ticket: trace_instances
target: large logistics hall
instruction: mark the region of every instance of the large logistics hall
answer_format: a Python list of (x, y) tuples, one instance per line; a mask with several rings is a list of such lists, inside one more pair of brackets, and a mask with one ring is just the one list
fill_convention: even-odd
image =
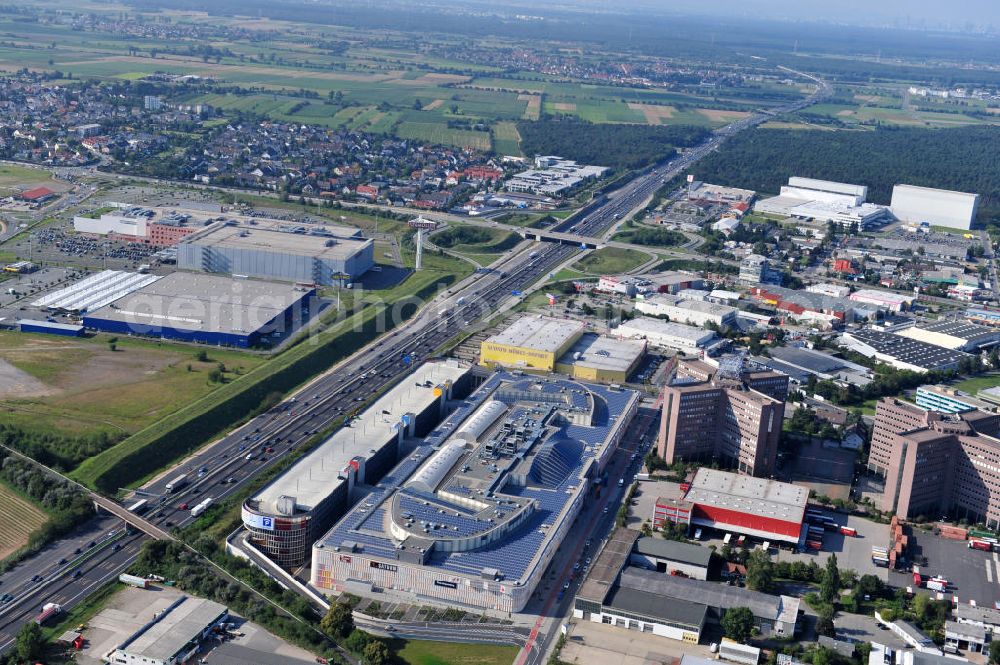
[(311, 584), (323, 591), (369, 593), (377, 587), (417, 601), (430, 600), (456, 606), (514, 612), (524, 608), (588, 497), (594, 484), (617, 448), (637, 408), (640, 396), (632, 390), (495, 372), (377, 486), (368, 488), (353, 509), (313, 546)]
[(384, 395), (358, 417), (337, 431), (318, 447), (243, 504), (242, 521), (250, 533), (249, 542), (278, 564), (289, 569), (306, 562), (311, 545), (351, 506), (351, 496), (360, 485), (372, 486), (379, 482), (385, 473), (399, 462), (404, 439), (425, 435), (444, 418), (447, 401), (463, 393), (469, 368), (454, 361), (426, 363)]
[(803, 486), (701, 467), (696, 474), (683, 499), (662, 498), (657, 500), (653, 522), (666, 520), (758, 538), (765, 541), (798, 544), (802, 541), (803, 527), (810, 489)]
[(537, 315), (520, 317), (501, 332), (484, 340), (481, 345), (480, 364), (495, 369), (520, 369), (533, 371), (562, 373), (575, 379), (589, 382), (624, 383), (645, 357), (646, 343), (642, 341), (627, 341), (586, 333), (586, 324), (575, 320)]
[(285, 231), (268, 228), (240, 226), (217, 221), (207, 228), (185, 237), (178, 244), (178, 268), (212, 273), (235, 274), (265, 279), (326, 285), (357, 279), (374, 266), (374, 240), (335, 234), (321, 228), (315, 233)]
[[(139, 288), (127, 291), (115, 299), (81, 296), (69, 306), (78, 307), (81, 301), (101, 305), (98, 309), (89, 309), (82, 324), (88, 329), (116, 334), (147, 336), (216, 345), (246, 348), (256, 346), (270, 333), (286, 331), (296, 319), (301, 320), (316, 289), (284, 284), (193, 273), (176, 272), (164, 277), (137, 275), (145, 279)], [(57, 301), (49, 306), (58, 306), (61, 301)]]
[(555, 370), (556, 362), (576, 343), (586, 330), (585, 324), (577, 321), (537, 315), (521, 317), (503, 331), (483, 341), (481, 347), (480, 361), (482, 365), (516, 369), (538, 370), (551, 372)]

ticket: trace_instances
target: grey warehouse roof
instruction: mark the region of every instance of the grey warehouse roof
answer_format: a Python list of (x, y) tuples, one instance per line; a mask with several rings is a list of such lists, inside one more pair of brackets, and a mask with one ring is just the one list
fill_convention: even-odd
[(183, 597), (180, 602), (167, 611), (149, 628), (136, 636), (120, 650), (133, 655), (156, 661), (167, 661), (193, 641), (199, 638), (204, 629), (215, 622), (228, 611), (226, 607), (213, 601), (189, 597)]
[(303, 290), (292, 285), (201, 273), (174, 272), (145, 286), (89, 314), (88, 318), (125, 322), (136, 327), (166, 327), (204, 332), (247, 333), (256, 331), (285, 311), (305, 295)]
[(817, 351), (793, 347), (777, 347), (768, 349), (771, 356), (790, 365), (814, 372), (828, 374), (838, 369), (845, 367), (843, 360)]
[(631, 588), (623, 586), (616, 586), (604, 601), (604, 606), (649, 617), (677, 623), (700, 630), (707, 619), (708, 607), (700, 603), (678, 598), (665, 603), (663, 596), (637, 588)]
[(182, 243), (206, 246), (242, 249), (256, 249), (261, 251), (291, 254), (327, 259), (342, 260), (349, 258), (365, 245), (372, 244), (373, 240), (340, 236), (287, 232), (261, 228), (229, 225), (219, 223), (183, 238)]
[(687, 543), (652, 537), (642, 537), (636, 542), (635, 549), (637, 553), (649, 556), (692, 565), (707, 567), (710, 563), (712, 551), (707, 548)]
[(797, 602), (789, 602), (789, 606), (785, 608), (786, 598), (790, 601), (796, 600), (782, 596), (775, 596), (739, 587), (732, 587), (717, 583), (678, 577), (636, 568), (627, 568), (621, 573), (620, 586), (645, 591), (659, 596), (674, 599), (694, 599), (710, 607), (726, 609), (743, 606), (749, 608), (756, 617), (771, 620), (784, 619), (784, 615), (791, 614), (790, 620), (794, 620), (793, 609), (797, 613)]
[(997, 333), (997, 329), (960, 320), (942, 320), (922, 323), (918, 323), (915, 327), (919, 329), (943, 334), (955, 337), (969, 341), (975, 340), (981, 337), (994, 337)]
[(699, 469), (685, 498), (691, 503), (708, 505), (770, 518), (788, 521), (802, 521), (808, 499), (808, 487), (705, 468)]
[(542, 351), (555, 352), (573, 336), (582, 332), (585, 326), (582, 322), (572, 320), (541, 316), (529, 316), (518, 319), (503, 331), (487, 339), (485, 342), (527, 348)]
[(955, 616), (962, 621), (982, 623), (986, 625), (996, 626), (1000, 626), (1000, 610), (986, 607), (974, 607), (970, 605), (959, 603), (955, 609)]

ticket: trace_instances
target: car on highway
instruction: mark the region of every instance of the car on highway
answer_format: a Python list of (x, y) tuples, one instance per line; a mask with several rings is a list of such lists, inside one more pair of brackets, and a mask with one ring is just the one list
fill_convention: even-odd
[(190, 508), (189, 507), (188, 503), (182, 503), (178, 505), (178, 510), (187, 510)]

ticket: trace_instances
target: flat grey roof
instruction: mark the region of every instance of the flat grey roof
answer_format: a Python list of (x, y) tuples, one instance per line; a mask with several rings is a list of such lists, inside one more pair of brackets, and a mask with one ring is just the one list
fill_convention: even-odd
[(437, 387), (447, 381), (455, 382), (470, 370), (456, 361), (426, 362), (370, 406), (349, 426), (341, 427), (323, 443), (262, 489), (251, 499), (259, 502), (257, 510), (266, 515), (277, 515), (276, 503), (281, 496), (294, 497), (296, 511), (310, 511), (345, 481), (338, 478), (339, 472), (357, 455), (369, 457), (373, 448), (380, 449), (397, 434), (396, 427), (406, 413), (420, 413), (438, 397), (435, 393)]
[(236, 279), (226, 276), (203, 273), (175, 272), (153, 282), (87, 315), (86, 320), (91, 318), (124, 322), (136, 327), (139, 333), (143, 327), (167, 327), (205, 332), (238, 333), (248, 334), (258, 330), (303, 297), (304, 291), (291, 284), (270, 282), (250, 279)]
[(678, 623), (692, 628), (700, 632), (707, 618), (708, 607), (703, 604), (684, 599), (673, 599), (668, 603), (664, 602), (663, 597), (657, 594), (639, 589), (616, 586), (608, 596), (603, 604), (604, 606), (661, 620)]
[[(644, 342), (614, 339), (594, 334), (585, 334), (559, 359), (558, 363), (609, 370), (626, 371), (634, 365), (644, 354), (646, 346)], [(579, 359), (573, 357), (577, 353), (582, 354)]]
[(769, 518), (802, 523), (809, 495), (809, 489), (803, 486), (701, 467), (697, 472), (685, 499), (691, 503), (707, 505)]
[(932, 639), (921, 631), (915, 625), (908, 621), (899, 619), (893, 622), (894, 625), (912, 639), (918, 643), (922, 643), (924, 644), (932, 642)]
[(808, 349), (793, 347), (777, 347), (767, 349), (771, 356), (788, 364), (814, 372), (829, 373), (846, 366), (843, 360), (821, 352)]
[(585, 328), (585, 324), (576, 320), (539, 316), (522, 316), (501, 332), (487, 339), (485, 343), (499, 344), (555, 353), (575, 335), (582, 333)]
[(955, 615), (959, 620), (974, 621), (993, 626), (1000, 626), (1000, 610), (986, 607), (976, 607), (966, 604), (958, 604), (955, 608)]
[(985, 641), (986, 635), (986, 629), (982, 626), (969, 623), (961, 623), (954, 621), (946, 620), (945, 625), (945, 632), (971, 638), (980, 641)]
[(229, 225), (219, 223), (188, 236), (180, 242), (220, 248), (251, 249), (329, 259), (342, 260), (354, 255), (365, 246), (374, 243), (371, 239), (350, 238), (342, 236), (328, 236), (286, 232), (266, 228)]
[(707, 548), (692, 544), (655, 537), (642, 537), (636, 542), (635, 549), (637, 553), (681, 563), (685, 563), (698, 566), (707, 567), (710, 563), (712, 551)]
[(690, 342), (694, 344), (707, 341), (716, 335), (713, 331), (681, 323), (666, 321), (650, 317), (641, 316), (624, 322), (618, 327), (619, 334), (647, 334), (673, 336)]
[(603, 603), (611, 587), (627, 562), (636, 540), (640, 537), (640, 532), (621, 527), (613, 532), (603, 547), (577, 593), (578, 597), (598, 603)]
[(209, 600), (184, 596), (181, 602), (161, 616), (153, 625), (137, 636), (121, 650), (134, 656), (157, 660), (168, 660), (185, 648), (189, 643), (198, 639), (204, 629), (219, 620), (221, 616), (229, 612), (225, 606)]
[(684, 578), (638, 568), (626, 568), (621, 575), (619, 584), (623, 587), (644, 591), (659, 596), (661, 604), (665, 598), (682, 600), (693, 599), (710, 607), (726, 609), (743, 606), (749, 608), (757, 617), (770, 620), (776, 620), (786, 613), (783, 604), (786, 597), (774, 596), (740, 587), (730, 586), (713, 582)]

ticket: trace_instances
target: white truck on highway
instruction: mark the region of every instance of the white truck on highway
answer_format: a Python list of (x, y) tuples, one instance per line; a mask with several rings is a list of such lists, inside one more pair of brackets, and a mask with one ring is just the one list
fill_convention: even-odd
[(213, 501), (213, 497), (209, 497), (204, 500), (195, 506), (191, 509), (190, 513), (192, 517), (197, 517), (206, 511)]

